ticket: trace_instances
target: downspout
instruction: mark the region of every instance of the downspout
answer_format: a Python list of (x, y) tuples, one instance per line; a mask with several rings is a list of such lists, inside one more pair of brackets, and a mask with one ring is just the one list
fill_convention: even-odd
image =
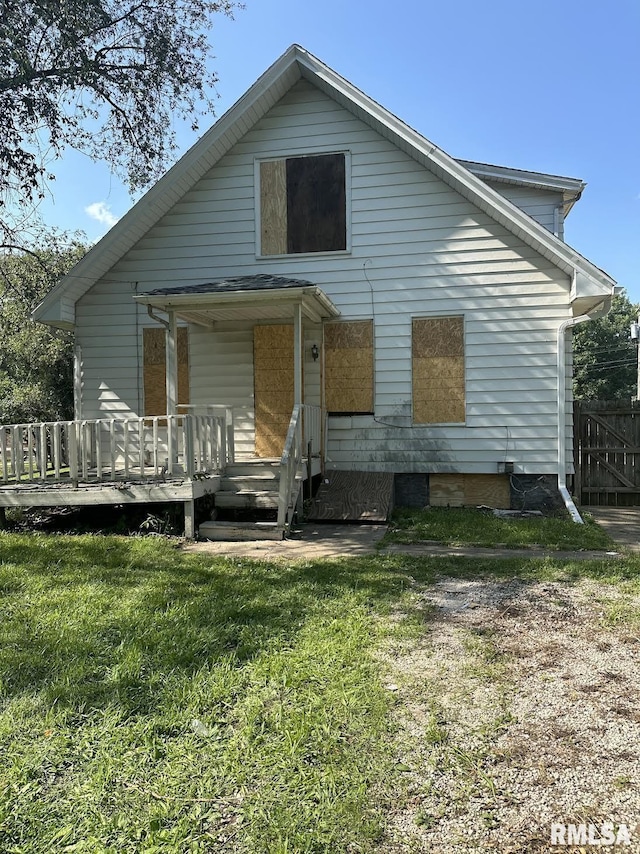
[(584, 524), (566, 485), (566, 345), (566, 333), (567, 329), (583, 322), (597, 318), (606, 312), (606, 299), (589, 314), (577, 316), (564, 321), (559, 325), (557, 335), (557, 374), (558, 378), (557, 391), (558, 419), (557, 429), (558, 447), (558, 488), (566, 507), (575, 523)]
[(558, 421), (557, 425), (558, 441), (558, 490), (573, 521), (579, 524), (584, 524), (583, 520), (578, 511), (566, 485), (566, 381), (566, 333), (567, 329), (583, 322), (590, 320), (590, 316), (585, 314), (565, 320), (559, 325), (557, 335), (557, 407)]
[(149, 304), (147, 306), (147, 310), (149, 317), (160, 324), (165, 327), (166, 330), (169, 330), (170, 325), (168, 321), (155, 314), (153, 311), (153, 307)]

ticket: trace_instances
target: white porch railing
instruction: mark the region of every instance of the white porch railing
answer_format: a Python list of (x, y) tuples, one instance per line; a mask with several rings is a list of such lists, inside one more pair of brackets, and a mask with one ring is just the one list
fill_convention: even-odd
[(277, 525), (283, 528), (289, 526), (297, 505), (303, 480), (303, 472), (302, 468), (305, 459), (309, 460), (314, 457), (320, 457), (322, 453), (323, 431), (323, 411), (321, 407), (303, 404), (296, 404), (293, 410), (281, 459)]
[(171, 416), (65, 421), (10, 425), (0, 425), (0, 484), (18, 484), (24, 482), (95, 482), (119, 480), (155, 480), (170, 477), (194, 478), (199, 475), (222, 470), (233, 457), (233, 419), (227, 407), (206, 407), (186, 414)]

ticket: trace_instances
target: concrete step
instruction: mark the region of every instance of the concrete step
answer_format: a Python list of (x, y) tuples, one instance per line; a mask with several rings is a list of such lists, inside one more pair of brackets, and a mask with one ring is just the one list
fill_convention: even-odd
[(279, 492), (275, 491), (270, 491), (240, 490), (238, 491), (220, 491), (215, 494), (215, 507), (223, 509), (278, 509)]
[(272, 522), (231, 522), (209, 521), (202, 523), (199, 527), (199, 538), (216, 541), (227, 541), (268, 540), (282, 540), (284, 536), (283, 529)]

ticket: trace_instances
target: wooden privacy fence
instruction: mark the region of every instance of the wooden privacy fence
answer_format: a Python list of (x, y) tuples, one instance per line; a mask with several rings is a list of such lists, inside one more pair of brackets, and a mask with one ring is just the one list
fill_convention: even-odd
[(629, 506), (640, 504), (640, 403), (636, 401), (575, 401), (574, 406), (574, 445), (575, 471), (574, 492), (582, 505), (611, 506)]

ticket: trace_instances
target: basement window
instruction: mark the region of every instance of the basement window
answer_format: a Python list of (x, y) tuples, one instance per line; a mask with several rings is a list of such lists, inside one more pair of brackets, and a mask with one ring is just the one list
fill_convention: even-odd
[(419, 424), (465, 423), (465, 397), (464, 317), (460, 316), (447, 317), (420, 317), (412, 319), (412, 388), (413, 422)]
[(347, 249), (347, 221), (346, 156), (343, 152), (319, 155), (290, 157), (259, 162), (259, 230), (260, 254), (264, 256), (324, 252), (343, 251)]

